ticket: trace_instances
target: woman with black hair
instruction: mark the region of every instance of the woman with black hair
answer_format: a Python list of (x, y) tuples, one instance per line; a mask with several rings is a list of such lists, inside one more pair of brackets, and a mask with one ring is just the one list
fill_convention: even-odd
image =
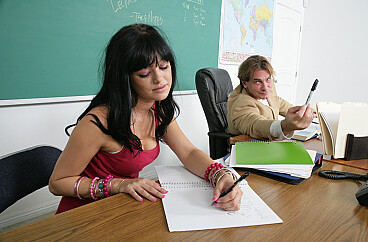
[(122, 28), (111, 39), (105, 51), (105, 60), (103, 64), (103, 84), (101, 89), (78, 119), (77, 123), (66, 128), (75, 127), (65, 148), (58, 160), (49, 181), (49, 189), (54, 194), (63, 196), (58, 209), (58, 213), (83, 205), (92, 201), (123, 192), (128, 193), (136, 200), (142, 202), (144, 198), (154, 202), (158, 198), (163, 199), (167, 191), (159, 186), (155, 181), (138, 177), (141, 170), (156, 159), (160, 150), (159, 141), (165, 142), (174, 152), (189, 171), (208, 180), (215, 187), (213, 201), (216, 201), (216, 206), (228, 210), (238, 210), (242, 192), (237, 186), (226, 196), (219, 198), (220, 194), (234, 183), (234, 175), (225, 167), (216, 163), (206, 154), (193, 146), (180, 129), (176, 121), (176, 117), (179, 113), (179, 108), (173, 99), (173, 92), (176, 82), (176, 69), (174, 55), (165, 40), (155, 27), (143, 24), (133, 24)]

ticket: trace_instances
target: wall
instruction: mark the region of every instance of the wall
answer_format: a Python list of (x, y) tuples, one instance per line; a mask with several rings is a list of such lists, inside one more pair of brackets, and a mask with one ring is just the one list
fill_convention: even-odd
[(366, 26), (368, 19), (367, 13), (368, 9), (368, 0), (345, 1), (341, 0), (310, 0), (308, 6), (305, 10), (304, 15), (303, 35), (299, 67), (299, 79), (297, 87), (297, 94), (296, 103), (301, 104), (305, 102), (313, 82), (317, 77), (320, 81), (317, 89), (314, 93), (311, 103), (313, 106), (320, 101), (333, 101), (337, 102), (350, 101), (368, 101), (368, 97), (367, 93), (368, 87), (365, 70), (367, 65), (368, 47), (367, 43), (368, 35), (368, 29)]

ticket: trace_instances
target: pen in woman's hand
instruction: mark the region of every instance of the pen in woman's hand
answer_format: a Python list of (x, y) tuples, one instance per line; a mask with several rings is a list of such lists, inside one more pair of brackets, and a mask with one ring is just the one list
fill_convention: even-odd
[[(220, 194), (219, 198), (226, 196), (229, 192), (231, 192), (234, 187), (241, 181), (245, 179), (246, 177), (250, 175), (250, 174), (251, 173), (247, 172), (245, 173), (236, 180), (238, 181), (235, 181), (233, 185), (226, 190)], [(212, 206), (217, 202), (215, 201), (213, 201), (211, 205)]]

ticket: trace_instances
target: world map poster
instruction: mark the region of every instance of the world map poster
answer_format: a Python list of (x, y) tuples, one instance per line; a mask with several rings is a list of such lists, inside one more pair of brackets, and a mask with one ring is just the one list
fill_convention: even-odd
[(222, 47), (220, 53), (220, 63), (226, 64), (231, 63), (240, 63), (250, 56), (255, 54), (263, 56), (270, 60), (272, 55), (273, 35), (274, 7), (274, 0), (224, 0), (224, 13), (223, 26)]

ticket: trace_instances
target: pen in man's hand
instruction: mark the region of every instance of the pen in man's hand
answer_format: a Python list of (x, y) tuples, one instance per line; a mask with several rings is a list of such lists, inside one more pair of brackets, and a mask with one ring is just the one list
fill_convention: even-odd
[[(248, 176), (251, 174), (248, 172), (247, 172), (245, 173), (241, 176), (240, 176), (238, 180), (234, 182), (234, 184), (226, 190), (220, 194), (219, 198), (223, 197), (228, 194), (228, 193), (232, 191), (232, 190), (239, 182), (243, 180)], [(211, 205), (212, 206), (217, 202), (215, 201), (213, 201)]]
[(311, 99), (311, 97), (317, 86), (319, 81), (318, 80), (317, 78), (314, 82), (310, 92), (306, 101), (305, 105), (308, 105)]

